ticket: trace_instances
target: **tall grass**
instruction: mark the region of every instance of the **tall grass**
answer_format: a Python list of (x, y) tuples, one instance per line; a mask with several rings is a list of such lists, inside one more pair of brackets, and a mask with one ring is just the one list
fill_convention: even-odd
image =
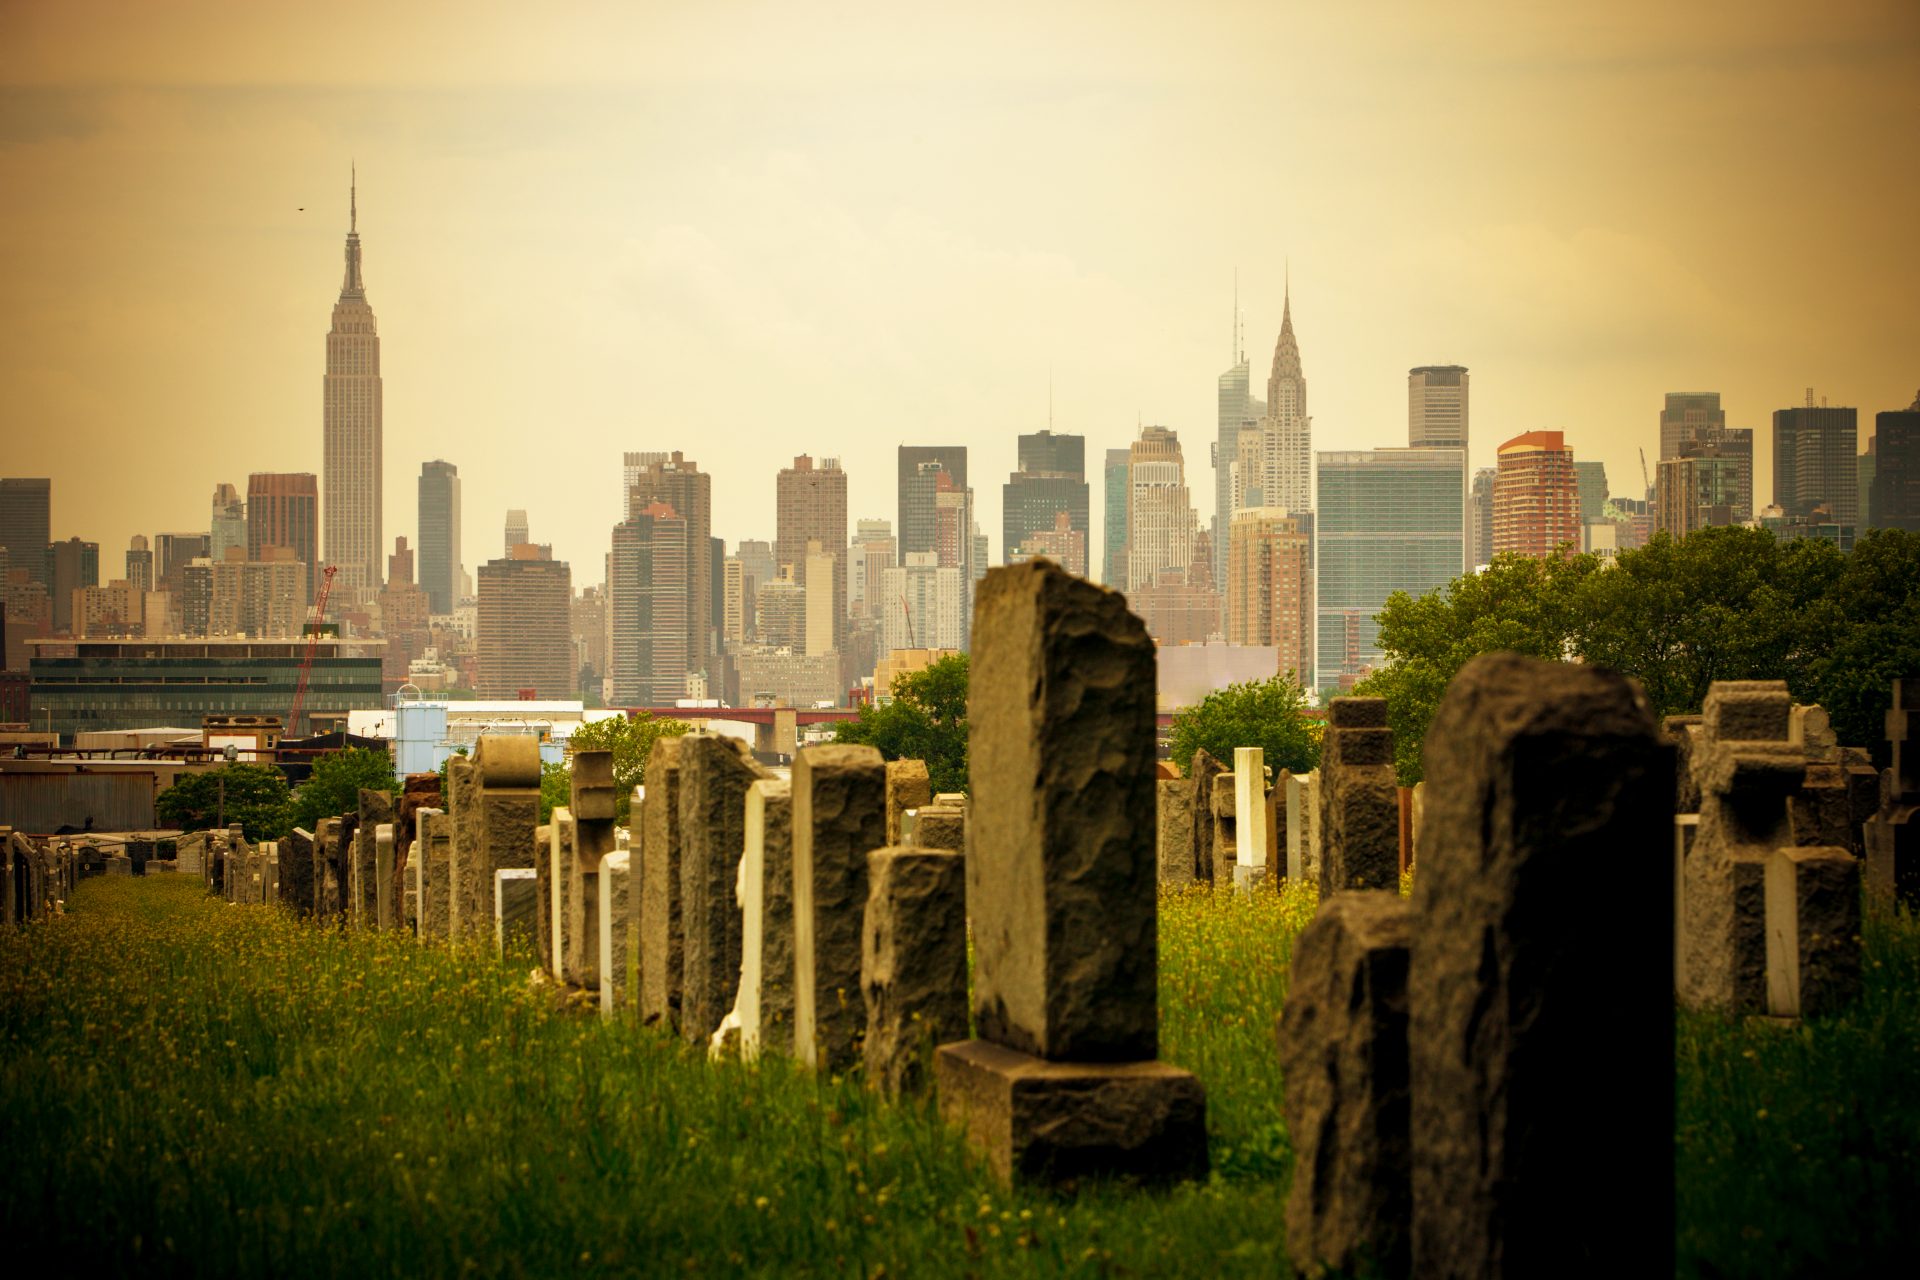
[[(1272, 1036), (1293, 939), (1313, 911), (1312, 893), (1168, 894), (1161, 909), (1162, 1054), (1206, 1080), (1215, 1172), (1206, 1182), (1148, 1195), (1094, 1187), (1072, 1201), (1000, 1190), (924, 1104), (883, 1104), (852, 1080), (819, 1080), (783, 1061), (717, 1064), (663, 1036), (586, 1015), (527, 978), (533, 960), (316, 928), (269, 909), (221, 904), (184, 878), (88, 880), (67, 916), (0, 940), (0, 1238), (42, 1246), (73, 1272), (336, 1275), (509, 1275), (715, 1272), (793, 1275), (1276, 1274), (1285, 1266), (1281, 1223), (1288, 1155)], [(1784, 1034), (1700, 1018), (1681, 1021), (1679, 1166), (1684, 1269), (1705, 1275), (1860, 1269), (1898, 1256), (1900, 1214), (1915, 1201), (1920, 935), (1909, 923), (1873, 931), (1869, 994), (1850, 1016)]]

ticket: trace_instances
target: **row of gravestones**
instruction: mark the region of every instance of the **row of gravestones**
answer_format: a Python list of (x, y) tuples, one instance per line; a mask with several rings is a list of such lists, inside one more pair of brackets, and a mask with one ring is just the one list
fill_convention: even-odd
[[(1863, 868), (1868, 904), (1914, 903), (1916, 788), (1907, 734), (1920, 683), (1897, 681), (1887, 724), (1894, 765), (1877, 777), (1864, 754), (1838, 748), (1818, 707), (1794, 707), (1783, 683), (1716, 683), (1700, 716), (1656, 725), (1635, 683), (1601, 670), (1493, 654), (1473, 661), (1451, 683), (1429, 733), (1414, 895), (1362, 890), (1329, 896), (1294, 945), (1288, 998), (1277, 1028), (1294, 1171), (1286, 1213), (1289, 1254), (1298, 1267), (1429, 1275), (1671, 1272), (1673, 1243), (1673, 993), (1691, 1007), (1809, 1016), (1839, 1008), (1859, 989)], [(1336, 736), (1326, 768), (1338, 767), (1345, 749)], [(1643, 944), (1673, 929), (1675, 948)], [(1614, 869), (1611, 892), (1592, 869)], [(1337, 699), (1329, 733), (1344, 729)]]
[(0, 826), (0, 919), (15, 926), (50, 917), (70, 895), (80, 876), (77, 851), (67, 842), (37, 841), (7, 826)]

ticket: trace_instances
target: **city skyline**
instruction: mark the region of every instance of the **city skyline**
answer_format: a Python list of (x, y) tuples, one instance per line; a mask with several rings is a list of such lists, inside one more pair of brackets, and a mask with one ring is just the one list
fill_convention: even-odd
[[(632, 71), (561, 36), (643, 20), (575, 9), (513, 51), (487, 27), (455, 57), (421, 60), (431, 23), (367, 13), (350, 23), (192, 5), (165, 18), (126, 8), (113, 42), (73, 38), (77, 14), (14, 11), (0, 20), (16, 60), (12, 141), (0, 154), (9, 188), (36, 193), (0, 214), (17, 297), (3, 361), (38, 438), (9, 445), (6, 472), (55, 478), (53, 533), (122, 548), (132, 534), (184, 527), (212, 480), (323, 469), (314, 423), (322, 295), (337, 292), (346, 170), (367, 174), (360, 230), (377, 271), (386, 352), (386, 468), (403, 477), (442, 456), (462, 468), (467, 544), (484, 546), (506, 507), (529, 507), (558, 557), (588, 568), (620, 510), (599, 495), (622, 450), (685, 449), (715, 475), (713, 526), (731, 541), (772, 536), (773, 480), (757, 462), (802, 451), (846, 460), (850, 519), (894, 511), (886, 451), (928, 439), (968, 445), (980, 476), (1013, 471), (1017, 435), (1044, 427), (1051, 370), (1054, 430), (1085, 435), (1093, 452), (1127, 443), (1138, 420), (1170, 425), (1205, 464), (1236, 270), (1250, 353), (1273, 341), (1290, 257), (1314, 395), (1315, 451), (1383, 447), (1403, 438), (1406, 370), (1451, 361), (1475, 371), (1473, 469), (1490, 464), (1492, 444), (1527, 430), (1556, 429), (1627, 491), (1667, 390), (1719, 389), (1732, 425), (1753, 428), (1815, 391), (1867, 414), (1910, 404), (1912, 251), (1898, 229), (1916, 180), (1886, 144), (1913, 87), (1920, 22), (1908, 7), (1862, 2), (1814, 17), (1775, 5), (1738, 24), (1626, 5), (1569, 33), (1488, 8), (1382, 26), (1332, 14), (1064, 15), (1008, 47), (1004, 15), (928, 18), (945, 40), (911, 39), (885, 21), (841, 48), (777, 12), (732, 46), (669, 16), (646, 27)], [(1796, 169), (1844, 182), (1846, 201), (1780, 202), (1769, 195)], [(717, 99), (731, 103), (684, 141), (650, 126), (656, 103), (697, 118)], [(1382, 172), (1425, 191), (1418, 218), (1361, 211), (1391, 208)], [(1637, 193), (1684, 179), (1714, 198), (1654, 210)], [(413, 529), (412, 484), (387, 485), (384, 527)], [(1623, 128), (1612, 106), (1657, 100), (1657, 130)], [(1000, 530), (998, 485), (975, 484), (981, 529)], [(1125, 218), (1089, 219), (1087, 198), (1124, 189)], [(1535, 143), (1549, 134), (1571, 162), (1540, 171)], [(578, 124), (580, 93), (597, 95), (605, 125)], [(1785, 244), (1795, 251), (1788, 271), (1755, 269)], [(1755, 494), (1771, 493), (1770, 459), (1758, 449)], [(1432, 154), (1407, 142), (1439, 132), (1455, 140)], [(1302, 54), (1262, 63), (1281, 36)], [(1144, 171), (1180, 197), (1139, 192)], [(345, 27), (365, 58), (341, 58)]]

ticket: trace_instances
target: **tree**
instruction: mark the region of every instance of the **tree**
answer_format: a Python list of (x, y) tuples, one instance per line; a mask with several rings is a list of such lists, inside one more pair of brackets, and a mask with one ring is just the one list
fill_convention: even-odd
[(835, 741), (875, 746), (886, 759), (919, 759), (925, 761), (934, 793), (966, 791), (968, 783), (967, 740), (967, 703), (970, 667), (966, 654), (945, 657), (918, 671), (895, 677), (889, 703), (861, 707), (857, 718), (836, 725)]
[(398, 791), (400, 786), (390, 757), (383, 749), (350, 748), (315, 758), (311, 774), (294, 798), (293, 825), (313, 832), (321, 819), (358, 810), (360, 789)]
[(1823, 705), (1842, 744), (1869, 747), (1881, 762), (1886, 763), (1885, 714), (1890, 706), (1892, 680), (1920, 678), (1920, 533), (1901, 530), (1873, 530), (1860, 539), (1820, 601), (1802, 614), (1794, 688), (1797, 699)]
[(550, 821), (553, 809), (570, 805), (571, 772), (566, 764), (557, 762), (543, 762), (541, 766), (539, 816), (539, 822), (544, 824)]
[(201, 830), (238, 822), (250, 840), (278, 839), (293, 827), (291, 795), (285, 775), (274, 765), (235, 763), (199, 773), (183, 774), (155, 799), (155, 813), (162, 823), (185, 830)]
[(1203, 746), (1212, 757), (1231, 767), (1236, 747), (1261, 747), (1266, 765), (1275, 771), (1307, 772), (1316, 767), (1320, 752), (1321, 724), (1306, 714), (1306, 694), (1291, 672), (1260, 681), (1241, 682), (1210, 693), (1199, 704), (1182, 709), (1174, 717), (1170, 735), (1171, 758), (1184, 771), (1189, 768), (1195, 751)]
[(569, 741), (570, 753), (585, 750), (608, 750), (612, 752), (616, 800), (616, 821), (625, 826), (630, 820), (630, 802), (633, 789), (643, 783), (647, 763), (654, 745), (661, 738), (685, 734), (689, 729), (685, 722), (641, 711), (629, 717), (616, 716), (587, 723), (576, 729)]

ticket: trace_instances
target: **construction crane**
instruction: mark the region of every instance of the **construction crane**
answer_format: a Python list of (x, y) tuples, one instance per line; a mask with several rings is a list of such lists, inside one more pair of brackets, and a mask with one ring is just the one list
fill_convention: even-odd
[(1648, 470), (1643, 446), (1639, 450), (1640, 462), (1643, 474), (1643, 483), (1646, 497), (1650, 500), (1653, 492), (1653, 488)]
[(324, 570), (321, 588), (315, 602), (313, 614), (309, 627), (291, 708), (288, 714), (284, 732), (289, 737), (296, 735), (298, 718), (302, 711), (318, 641), (322, 632), (326, 606), (338, 566), (328, 565)]

